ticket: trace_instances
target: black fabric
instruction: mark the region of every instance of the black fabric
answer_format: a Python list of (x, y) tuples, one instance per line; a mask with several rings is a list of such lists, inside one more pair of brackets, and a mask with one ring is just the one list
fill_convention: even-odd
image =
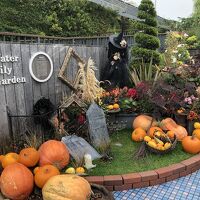
[(33, 107), (33, 115), (35, 115), (34, 120), (35, 123), (37, 124), (41, 124), (44, 129), (47, 130), (51, 129), (53, 128), (51, 122), (50, 124), (50, 120), (54, 115), (58, 114), (56, 112), (56, 108), (49, 99), (47, 99), (43, 97), (36, 102)]
[[(102, 81), (109, 80), (111, 83), (111, 88), (118, 87), (123, 88), (123, 87), (128, 85), (129, 81), (128, 70), (128, 48), (120, 49), (115, 46), (110, 42), (109, 41), (108, 48), (109, 46), (108, 53), (108, 60), (104, 69), (102, 73), (101, 74), (101, 79)], [(120, 59), (116, 60), (114, 58), (115, 53), (119, 53), (120, 57)]]

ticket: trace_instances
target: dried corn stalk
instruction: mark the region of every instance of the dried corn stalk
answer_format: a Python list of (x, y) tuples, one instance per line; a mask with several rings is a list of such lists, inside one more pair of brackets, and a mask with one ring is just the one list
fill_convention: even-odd
[(84, 65), (80, 66), (80, 68), (77, 75), (75, 87), (77, 90), (81, 92), (81, 96), (82, 100), (88, 103), (92, 103), (93, 102), (99, 97), (100, 97), (103, 91), (103, 88), (100, 87), (100, 83), (97, 79), (95, 75), (95, 71), (96, 69), (94, 65), (94, 61), (90, 58), (89, 57), (87, 65), (85, 71), (84, 69)]

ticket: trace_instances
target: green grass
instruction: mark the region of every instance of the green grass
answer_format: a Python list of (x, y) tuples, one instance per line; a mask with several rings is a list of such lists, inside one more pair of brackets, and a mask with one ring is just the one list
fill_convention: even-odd
[[(137, 143), (132, 141), (131, 138), (131, 131), (129, 130), (124, 130), (119, 132), (112, 135), (111, 138), (111, 150), (113, 158), (113, 160), (106, 162), (101, 160), (97, 160), (93, 162), (98, 166), (89, 171), (89, 175), (113, 175), (129, 173), (134, 172), (138, 172), (156, 169), (161, 167), (168, 166), (172, 164), (177, 163), (183, 160), (187, 159), (193, 155), (184, 152), (180, 143), (177, 143), (177, 145), (175, 149), (171, 152), (167, 154), (162, 155), (158, 155), (150, 153), (143, 159), (135, 160), (133, 157), (134, 152), (138, 149), (141, 144), (142, 143)], [(121, 143), (122, 145), (121, 147), (116, 145), (116, 143)]]

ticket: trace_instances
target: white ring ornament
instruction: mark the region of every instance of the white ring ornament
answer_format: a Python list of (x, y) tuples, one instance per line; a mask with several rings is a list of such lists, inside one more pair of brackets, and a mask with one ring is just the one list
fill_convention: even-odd
[[(34, 54), (33, 55), (30, 60), (29, 63), (29, 71), (33, 79), (39, 82), (45, 82), (49, 80), (52, 75), (53, 71), (53, 63), (49, 55), (43, 52), (38, 52)], [(44, 55), (48, 60), (50, 64), (50, 71), (48, 76), (46, 76), (48, 77), (44, 79), (40, 79), (36, 77), (34, 73), (33, 74), (32, 66), (34, 59), (39, 55)]]

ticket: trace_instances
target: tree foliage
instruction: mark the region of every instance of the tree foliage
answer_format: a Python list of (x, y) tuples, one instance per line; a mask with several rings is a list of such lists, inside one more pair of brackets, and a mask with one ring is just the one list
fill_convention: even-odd
[(137, 27), (139, 31), (135, 35), (136, 46), (132, 48), (132, 56), (136, 58), (142, 60), (146, 63), (150, 62), (152, 56), (153, 62), (154, 64), (158, 64), (160, 60), (159, 54), (157, 51), (160, 45), (160, 42), (157, 36), (158, 36), (158, 29), (157, 25), (156, 12), (153, 4), (151, 0), (142, 0), (141, 3), (138, 8), (138, 17), (141, 21), (138, 23)]
[(102, 34), (106, 32), (114, 32), (115, 30), (120, 28), (119, 21), (119, 17), (116, 12), (102, 7), (86, 0), (8, 0), (0, 0), (0, 19), (0, 31), (16, 32), (21, 33), (29, 33), (46, 35), (69, 36), (86, 36), (91, 35)]

